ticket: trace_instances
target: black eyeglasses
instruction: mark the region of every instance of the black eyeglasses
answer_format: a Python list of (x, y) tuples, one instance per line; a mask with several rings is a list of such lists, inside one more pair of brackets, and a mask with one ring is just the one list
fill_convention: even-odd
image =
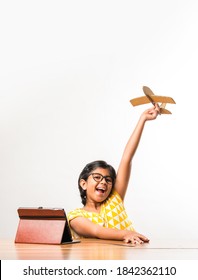
[(101, 182), (104, 178), (106, 182), (106, 183), (110, 185), (114, 184), (113, 183), (113, 180), (111, 176), (103, 176), (102, 174), (98, 173), (93, 173), (89, 174), (93, 176), (91, 177), (97, 182)]

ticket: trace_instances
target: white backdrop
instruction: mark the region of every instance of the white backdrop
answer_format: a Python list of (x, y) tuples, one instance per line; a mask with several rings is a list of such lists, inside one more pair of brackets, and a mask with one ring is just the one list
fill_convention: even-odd
[(197, 84), (198, 46), (197, 36), (198, 16), (198, 2), (194, 0), (149, 0), (126, 1), (94, 0), (52, 1), (48, 0), (18, 1), (2, 0), (0, 4), (0, 170), (0, 238), (14, 238), (18, 224), (17, 207), (63, 207), (68, 211), (81, 206), (77, 183), (78, 176), (85, 164), (93, 160), (104, 159), (117, 169), (124, 147), (142, 111), (150, 106), (132, 107), (128, 100), (143, 94), (142, 85), (150, 86), (156, 94), (172, 96), (177, 104), (168, 106), (173, 115), (162, 115), (155, 121), (147, 123), (139, 148), (134, 158), (132, 175), (125, 202), (129, 215), (138, 231), (152, 238), (196, 238), (198, 234), (197, 215), (198, 211), (197, 196), (197, 113)]

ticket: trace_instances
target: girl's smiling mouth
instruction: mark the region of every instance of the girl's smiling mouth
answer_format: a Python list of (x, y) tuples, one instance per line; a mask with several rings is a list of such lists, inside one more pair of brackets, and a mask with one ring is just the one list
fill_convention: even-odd
[(96, 189), (96, 191), (102, 194), (104, 194), (105, 193), (107, 189), (106, 188), (101, 186), (97, 186)]

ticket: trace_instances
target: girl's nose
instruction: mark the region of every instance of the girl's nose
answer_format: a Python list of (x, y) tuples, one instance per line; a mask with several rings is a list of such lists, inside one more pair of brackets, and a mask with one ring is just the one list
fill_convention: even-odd
[(104, 183), (106, 184), (106, 182), (105, 178), (102, 178), (101, 183), (105, 184)]

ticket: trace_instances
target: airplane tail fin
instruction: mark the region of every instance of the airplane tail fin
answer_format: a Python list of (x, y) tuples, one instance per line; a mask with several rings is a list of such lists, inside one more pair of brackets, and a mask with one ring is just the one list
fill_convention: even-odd
[(163, 114), (172, 114), (169, 110), (162, 108), (160, 108), (160, 113)]
[(162, 103), (160, 106), (160, 113), (163, 114), (172, 114), (169, 110), (165, 109), (166, 103)]

